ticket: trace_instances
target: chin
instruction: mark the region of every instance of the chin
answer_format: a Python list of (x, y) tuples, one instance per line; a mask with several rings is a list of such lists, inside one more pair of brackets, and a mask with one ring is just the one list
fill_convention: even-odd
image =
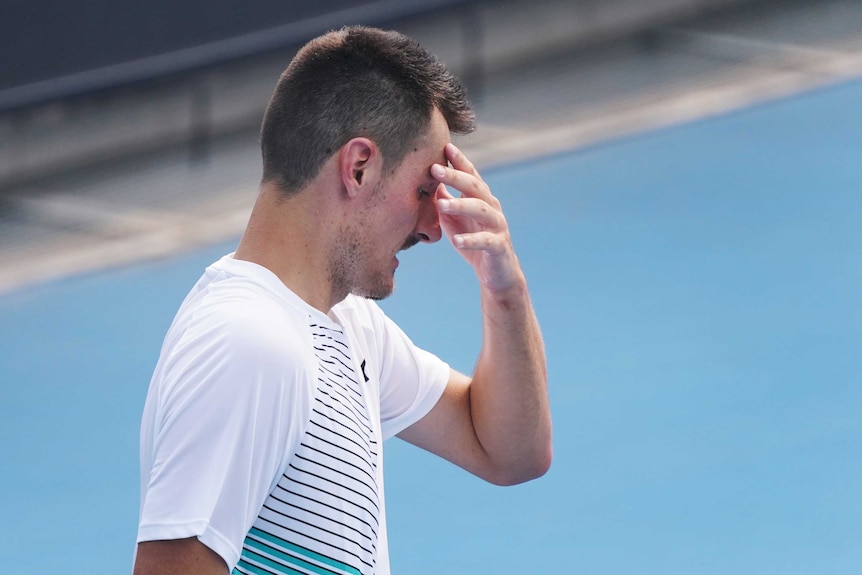
[(380, 281), (370, 286), (364, 286), (360, 287), (352, 292), (356, 295), (369, 299), (377, 301), (382, 300), (390, 296), (394, 291), (395, 286), (394, 277), (390, 277), (388, 281)]
[(378, 290), (371, 295), (369, 299), (378, 300), (382, 300), (389, 297), (393, 294), (395, 287), (393, 283), (379, 290)]
[(374, 291), (366, 293), (358, 293), (356, 294), (368, 299), (379, 301), (385, 299), (391, 295), (394, 290), (385, 290)]

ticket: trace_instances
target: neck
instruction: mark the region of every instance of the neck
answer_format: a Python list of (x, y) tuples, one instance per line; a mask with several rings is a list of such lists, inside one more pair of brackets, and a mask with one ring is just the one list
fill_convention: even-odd
[(237, 259), (253, 262), (270, 270), (292, 291), (309, 304), (324, 313), (328, 313), (332, 306), (346, 297), (347, 293), (336, 293), (329, 276), (330, 241), (334, 234), (330, 231), (337, 226), (338, 205), (332, 205), (327, 194), (317, 194), (314, 189), (305, 189), (287, 197), (275, 184), (263, 183), (246, 229), (234, 256)]

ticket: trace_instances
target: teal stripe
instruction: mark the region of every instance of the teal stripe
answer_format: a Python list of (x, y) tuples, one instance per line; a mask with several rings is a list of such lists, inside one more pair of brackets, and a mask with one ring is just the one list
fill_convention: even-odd
[[(257, 563), (262, 564), (276, 571), (276, 573), (286, 574), (307, 575), (290, 567), (276, 562), (249, 550), (245, 549), (243, 552), (243, 557), (247, 559), (253, 560)], [(239, 560), (246, 567), (254, 570), (262, 575), (270, 575), (270, 574), (251, 564), (247, 561)]]
[[(246, 570), (258, 575), (272, 575), (271, 572), (256, 566), (240, 558), (237, 567), (233, 572), (237, 575), (243, 575), (237, 570), (241, 566)], [(307, 575), (285, 566), (279, 566), (277, 573), (284, 575)]]
[[(325, 564), (337, 570), (355, 575), (362, 575), (358, 569), (352, 566), (324, 556), (264, 532), (254, 527), (249, 532), (249, 534), (269, 542), (278, 547), (285, 549), (309, 559)], [(263, 550), (260, 543), (247, 537), (246, 544), (267, 552), (289, 562), (302, 561), (277, 549), (267, 546)], [(314, 565), (309, 564), (308, 568), (322, 575), (327, 575), (328, 572)]]
[[(306, 569), (320, 575), (333, 575), (334, 572), (296, 557), (289, 555), (271, 547), (249, 539), (245, 542), (247, 546), (254, 544), (255, 548), (261, 551), (277, 557), (285, 563)], [(243, 556), (254, 559), (259, 563), (281, 565), (247, 548), (243, 550)]]

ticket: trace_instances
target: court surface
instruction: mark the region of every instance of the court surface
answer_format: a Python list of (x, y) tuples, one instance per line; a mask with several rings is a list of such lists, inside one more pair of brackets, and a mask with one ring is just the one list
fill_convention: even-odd
[[(856, 81), (700, 121), (485, 173), (505, 208), (546, 337), (555, 428), (555, 462), (544, 479), (512, 488), (492, 487), (395, 439), (387, 444), (387, 488), (393, 570), (400, 574), (553, 573), (626, 574), (857, 574), (862, 554), (862, 200), (862, 82)], [(0, 462), (0, 562), (9, 573), (130, 573), (138, 506), (137, 451), (139, 416), (161, 340), (177, 307), (205, 265), (234, 248), (234, 241), (166, 259), (34, 286), (0, 297)], [(402, 257), (396, 294), (383, 305), (414, 339), (462, 370), (470, 370), (480, 339), (476, 286), (468, 267), (445, 242), (419, 247)]]

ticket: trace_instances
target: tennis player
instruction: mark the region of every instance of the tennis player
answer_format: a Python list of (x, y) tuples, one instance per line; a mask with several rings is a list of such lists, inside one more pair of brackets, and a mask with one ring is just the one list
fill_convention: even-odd
[[(141, 504), (134, 574), (389, 574), (381, 441), (396, 435), (498, 485), (511, 485), (543, 475), (552, 461), (551, 432), (543, 341), (501, 206), (468, 158), (450, 142), (450, 133), (472, 132), (475, 120), (461, 84), (430, 54), (402, 34), (353, 26), (323, 35), (301, 49), (279, 80), (261, 125), (263, 175), (257, 200), (237, 250), (209, 266), (183, 302), (165, 338), (146, 401), (141, 430)], [(399, 252), (418, 243), (437, 242), (444, 235), (475, 270), (481, 293), (483, 343), (472, 376), (458, 373), (437, 357), (415, 346), (373, 301), (392, 294)], [(426, 305), (446, 310), (445, 297), (429, 292)]]

